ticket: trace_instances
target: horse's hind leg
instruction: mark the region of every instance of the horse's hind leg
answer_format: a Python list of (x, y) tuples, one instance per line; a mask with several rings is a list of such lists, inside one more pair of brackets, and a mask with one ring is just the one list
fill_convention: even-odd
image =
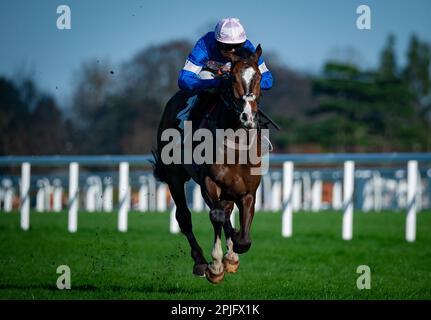
[(250, 233), (250, 229), (254, 215), (255, 209), (255, 199), (253, 194), (246, 194), (240, 201), (236, 202), (239, 210), (240, 216), (240, 230), (233, 233), (232, 242), (233, 240), (233, 248), (234, 252), (241, 254), (246, 252), (250, 249), (251, 245)]
[(193, 273), (198, 276), (205, 276), (205, 272), (208, 264), (203, 254), (203, 252), (196, 239), (193, 233), (192, 228), (191, 212), (188, 208), (185, 196), (184, 187), (185, 182), (174, 175), (172, 175), (168, 182), (169, 188), (176, 205), (176, 218), (182, 233), (186, 236), (189, 243), (191, 247), (191, 255), (194, 261)]

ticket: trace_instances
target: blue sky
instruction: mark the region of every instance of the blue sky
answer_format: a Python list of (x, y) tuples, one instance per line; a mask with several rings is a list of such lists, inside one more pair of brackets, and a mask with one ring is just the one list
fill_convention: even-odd
[[(55, 94), (60, 100), (68, 98), (73, 82), (73, 75), (83, 61), (95, 58), (108, 61), (114, 65), (131, 58), (140, 49), (146, 46), (180, 38), (195, 40), (214, 25), (220, 18), (231, 16), (239, 17), (246, 29), (249, 38), (254, 44), (261, 43), (264, 50), (276, 52), (282, 62), (294, 69), (310, 72), (318, 72), (325, 60), (347, 48), (355, 48), (365, 68), (376, 65), (379, 52), (390, 32), (396, 34), (398, 59), (403, 64), (409, 37), (414, 32), (421, 38), (431, 43), (431, 1), (422, 0), (321, 0), (270, 1), (238, 0), (234, 1), (170, 0), (147, 1), (143, 0), (64, 0), (60, 1), (54, 0), (1, 0), (0, 5), (0, 75), (14, 76), (22, 69), (34, 72), (34, 76), (41, 88)], [(361, 3), (371, 6), (372, 30), (363, 31), (356, 29), (356, 9)], [(68, 4), (72, 12), (72, 30), (61, 30), (56, 29), (57, 14), (56, 9), (59, 4)]]

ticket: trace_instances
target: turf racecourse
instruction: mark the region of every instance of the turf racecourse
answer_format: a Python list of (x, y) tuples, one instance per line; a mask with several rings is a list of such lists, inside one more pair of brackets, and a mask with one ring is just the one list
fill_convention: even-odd
[[(169, 213), (141, 213), (131, 212), (129, 218), (129, 231), (123, 234), (116, 231), (117, 215), (104, 213), (80, 213), (77, 234), (71, 234), (66, 231), (67, 213), (31, 213), (31, 231), (24, 232), (19, 229), (19, 217), (17, 213), (0, 213), (0, 299), (7, 299), (431, 299), (431, 212), (423, 212), (418, 215), (417, 242), (408, 244), (404, 239), (405, 213), (354, 213), (354, 239), (348, 242), (341, 240), (341, 214), (333, 212), (311, 213), (298, 213), (294, 215), (294, 236), (290, 239), (282, 239), (280, 229), (281, 214), (257, 213), (252, 229), (253, 244), (249, 252), (241, 256), (241, 263), (238, 273), (226, 275), (224, 282), (219, 285), (212, 285), (206, 279), (193, 276), (188, 244), (184, 236), (168, 234)], [(208, 259), (210, 255), (213, 231), (206, 213), (192, 213), (196, 235)], [(59, 291), (56, 286), (56, 270), (58, 265), (67, 265), (71, 268), (72, 290)], [(357, 265), (367, 264), (371, 269), (371, 290), (358, 290), (356, 286)]]

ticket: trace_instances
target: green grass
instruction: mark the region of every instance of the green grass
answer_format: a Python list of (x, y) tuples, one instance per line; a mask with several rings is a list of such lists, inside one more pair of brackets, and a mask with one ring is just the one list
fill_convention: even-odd
[[(253, 244), (249, 252), (241, 255), (239, 273), (227, 274), (222, 284), (212, 285), (206, 279), (193, 276), (188, 244), (184, 236), (168, 234), (169, 214), (132, 212), (129, 217), (129, 231), (123, 234), (116, 231), (117, 215), (101, 213), (80, 213), (78, 233), (73, 234), (67, 233), (67, 215), (63, 213), (31, 213), (31, 230), (27, 232), (19, 230), (19, 214), (0, 213), (0, 299), (7, 299), (431, 299), (431, 212), (423, 212), (418, 215), (417, 242), (408, 244), (404, 238), (405, 215), (401, 213), (354, 213), (354, 239), (350, 241), (341, 241), (341, 214), (332, 212), (316, 213), (299, 213), (294, 215), (294, 236), (289, 239), (282, 239), (280, 228), (281, 214), (256, 213), (252, 229)], [(207, 214), (194, 213), (193, 217), (195, 233), (208, 259), (210, 255), (213, 232)], [(72, 289), (61, 291), (56, 288), (56, 268), (60, 265), (68, 265), (71, 269)], [(371, 290), (360, 290), (356, 289), (357, 265), (367, 264), (371, 269)]]

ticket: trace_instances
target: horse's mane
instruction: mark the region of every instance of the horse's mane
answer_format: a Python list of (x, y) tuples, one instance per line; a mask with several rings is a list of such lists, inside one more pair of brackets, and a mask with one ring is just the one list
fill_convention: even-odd
[(244, 60), (249, 60), (250, 58), (254, 53), (255, 52), (253, 52), (247, 48), (243, 47), (241, 47), (241, 48), (235, 51), (235, 55), (239, 57)]

